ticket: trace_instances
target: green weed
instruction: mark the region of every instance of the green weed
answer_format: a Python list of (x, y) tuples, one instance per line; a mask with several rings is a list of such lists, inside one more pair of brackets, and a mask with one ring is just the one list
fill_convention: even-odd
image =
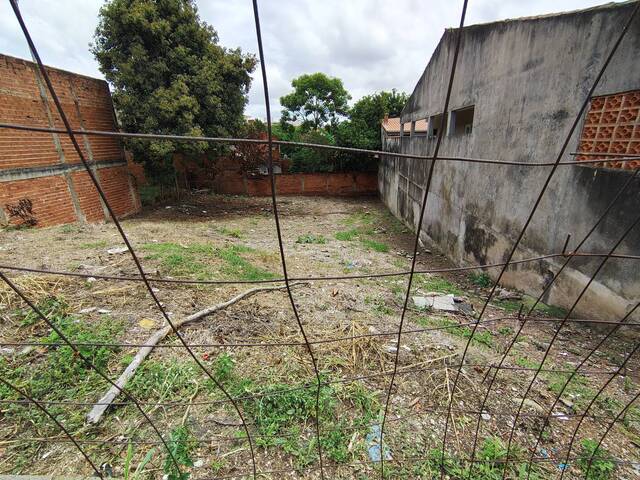
[(351, 241), (356, 238), (359, 234), (358, 230), (354, 229), (350, 229), (352, 230), (342, 231), (336, 232), (334, 236), (337, 240), (344, 241)]
[(463, 294), (462, 290), (452, 283), (444, 278), (429, 274), (416, 274), (414, 277), (414, 284), (415, 286), (429, 292), (435, 292), (449, 294), (459, 295)]
[(199, 371), (194, 364), (188, 362), (172, 360), (161, 360), (147, 359), (139, 368), (134, 377), (130, 380), (129, 387), (131, 391), (137, 398), (142, 399), (188, 398), (195, 392), (197, 385), (194, 379), (198, 378)]
[(373, 310), (379, 314), (386, 315), (393, 315), (393, 309), (386, 304), (385, 300), (379, 297), (374, 297), (366, 296), (364, 300), (365, 304), (371, 305)]
[(508, 326), (503, 326), (498, 329), (498, 333), (501, 335), (512, 335), (514, 332), (513, 328)]
[[(460, 459), (456, 455), (446, 452), (444, 457), (440, 449), (433, 449), (428, 452), (426, 460), (417, 464), (410, 469), (406, 468), (402, 471), (388, 477), (391, 478), (416, 478), (435, 479), (440, 478), (442, 468), (448, 478), (474, 480), (499, 480), (503, 477), (504, 461), (507, 456), (507, 450), (504, 442), (495, 437), (489, 437), (484, 440), (480, 446), (476, 456), (477, 461), (471, 464)], [(511, 450), (509, 457), (512, 461), (508, 466), (506, 478), (538, 480), (541, 478), (536, 470), (532, 470), (528, 476), (527, 464), (521, 460), (521, 454), (518, 448)]]
[(108, 242), (106, 240), (102, 240), (100, 241), (90, 242), (81, 244), (80, 247), (82, 249), (94, 249), (105, 248), (108, 246)]
[(241, 230), (237, 228), (233, 229), (228, 229), (225, 227), (223, 227), (218, 230), (221, 234), (229, 236), (233, 238), (239, 239), (243, 238), (244, 235)]
[[(598, 447), (597, 442), (591, 439), (583, 439), (581, 442), (581, 451), (576, 462), (585, 476), (586, 480), (607, 480), (611, 478), (616, 469), (616, 465), (612, 456), (602, 447)], [(589, 461), (593, 456), (593, 460), (589, 469)]]
[(211, 265), (206, 263), (207, 260), (217, 259), (225, 261), (220, 271), (228, 278), (236, 278), (242, 280), (261, 280), (275, 278), (274, 274), (255, 266), (248, 260), (244, 258), (239, 254), (261, 254), (248, 246), (234, 245), (219, 248), (206, 244), (199, 244), (181, 245), (173, 243), (151, 243), (143, 245), (143, 250), (150, 253), (144, 258), (159, 260), (162, 266), (169, 274), (177, 276), (194, 276), (199, 279), (212, 278), (216, 273)]
[(378, 252), (387, 252), (389, 251), (389, 247), (387, 244), (369, 239), (360, 239), (361, 243), (369, 249)]
[(517, 357), (515, 363), (519, 366), (525, 368), (536, 369), (540, 368), (541, 363), (532, 361), (524, 357)]
[(275, 274), (255, 266), (239, 254), (242, 253), (252, 253), (256, 251), (248, 247), (233, 245), (223, 248), (219, 248), (215, 250), (215, 255), (226, 262), (222, 269), (222, 273), (228, 277), (251, 281), (256, 280), (265, 280), (275, 278)]
[[(87, 366), (70, 347), (56, 344), (62, 342), (61, 337), (53, 330), (40, 340), (42, 346), (26, 356), (6, 358), (0, 358), (0, 375), (37, 399), (50, 401), (81, 400), (95, 396), (95, 392), (104, 388), (104, 383), (97, 373)], [(104, 318), (98, 323), (89, 323), (72, 315), (68, 304), (60, 297), (50, 297), (37, 305), (68, 340), (75, 344), (112, 343), (123, 330), (122, 322), (109, 318)], [(3, 413), (17, 420), (30, 423), (38, 430), (42, 429), (46, 430), (50, 424), (49, 418), (36, 409), (26, 409), (17, 404), (10, 404)], [(118, 348), (114, 347), (98, 347), (78, 345), (78, 350), (94, 365), (102, 370), (107, 369), (109, 362)], [(82, 426), (84, 412), (77, 409), (68, 409), (61, 405), (50, 405), (49, 410), (66, 424), (72, 431)], [(0, 386), (0, 399), (12, 400), (17, 398), (17, 393), (5, 386)], [(20, 312), (24, 314), (20, 323), (29, 325), (36, 324), (31, 313)]]
[[(498, 300), (494, 302), (494, 305), (498, 306), (510, 313), (517, 313), (522, 305), (524, 305), (524, 312), (528, 312), (537, 300), (528, 295), (524, 295), (522, 300)], [(548, 305), (538, 301), (533, 311), (546, 316), (556, 318), (562, 318), (566, 315), (567, 311), (560, 307)]]
[(492, 281), (490, 276), (483, 272), (478, 273), (474, 272), (474, 273), (469, 274), (469, 278), (472, 283), (477, 286), (482, 288), (486, 288), (492, 285)]
[(181, 473), (176, 463), (183, 467), (192, 467), (194, 463), (191, 457), (192, 453), (197, 446), (197, 442), (191, 434), (186, 426), (181, 426), (172, 430), (170, 436), (168, 443), (169, 449), (173, 457), (167, 453), (165, 460), (163, 470), (169, 480), (187, 480), (191, 474), (183, 470)]
[[(473, 330), (467, 326), (461, 326), (455, 321), (445, 318), (439, 318), (419, 317), (418, 323), (427, 327), (442, 327), (444, 332), (448, 333), (451, 335), (466, 339), (470, 338)], [(472, 339), (471, 343), (479, 346), (491, 348), (495, 348), (492, 331), (477, 329)]]
[[(590, 387), (591, 383), (586, 376), (579, 374), (575, 374), (569, 383), (567, 384), (571, 374), (569, 373), (562, 373), (550, 372), (545, 375), (550, 390), (558, 396), (564, 387), (563, 396), (570, 396), (578, 407), (586, 405), (589, 399), (595, 395), (595, 391)], [(569, 363), (565, 368), (569, 371), (572, 367)]]
[(296, 243), (303, 244), (324, 244), (326, 243), (326, 239), (322, 235), (306, 234), (307, 235), (298, 236)]
[(154, 260), (159, 260), (162, 267), (166, 270), (168, 274), (178, 276), (195, 276), (201, 280), (212, 274), (210, 266), (203, 262), (207, 257), (211, 258), (214, 253), (214, 246), (206, 244), (198, 244), (182, 245), (169, 242), (164, 243), (153, 243), (143, 244), (142, 249), (149, 254), (144, 258)]
[(60, 233), (68, 234), (73, 233), (78, 233), (80, 230), (78, 225), (74, 224), (66, 224), (60, 227)]
[(149, 450), (142, 460), (138, 464), (135, 470), (132, 471), (133, 464), (134, 450), (133, 444), (129, 442), (125, 459), (124, 469), (123, 474), (124, 480), (134, 480), (138, 478), (146, 466), (146, 465), (150, 463), (155, 453), (155, 449)]

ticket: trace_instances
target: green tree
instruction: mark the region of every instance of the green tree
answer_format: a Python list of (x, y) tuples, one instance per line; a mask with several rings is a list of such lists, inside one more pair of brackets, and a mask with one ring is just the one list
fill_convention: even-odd
[(383, 91), (363, 97), (354, 104), (349, 113), (349, 120), (340, 124), (335, 133), (336, 139), (339, 145), (359, 148), (379, 150), (381, 146), (380, 129), (381, 121), (385, 115), (398, 116), (401, 112), (408, 99), (408, 95), (403, 92), (399, 92), (394, 89), (390, 92)]
[[(290, 170), (293, 173), (303, 172), (307, 173), (320, 172), (332, 172), (338, 170), (339, 167), (336, 162), (337, 158), (334, 151), (326, 149), (321, 149), (306, 147), (297, 147), (291, 150), (290, 157), (292, 162)], [(294, 141), (324, 145), (335, 145), (335, 140), (329, 132), (323, 129), (318, 129), (305, 131), (301, 129), (297, 129), (294, 135)]]
[[(333, 132), (338, 145), (348, 147), (375, 150), (382, 149), (380, 126), (385, 115), (398, 116), (409, 98), (405, 92), (397, 92), (394, 88), (391, 92), (383, 91), (370, 95), (365, 96), (358, 100), (350, 110), (348, 120), (341, 123), (334, 127)], [(370, 155), (341, 152), (337, 154), (337, 159), (342, 169), (348, 171), (376, 170), (377, 160)]]
[(340, 116), (345, 116), (348, 112), (348, 102), (351, 97), (344, 87), (342, 81), (337, 78), (332, 78), (321, 72), (310, 74), (304, 74), (292, 81), (293, 92), (280, 98), (280, 102), (283, 107), (282, 118), (284, 122), (301, 121), (303, 128), (317, 130), (329, 124), (336, 125)]
[[(111, 0), (101, 7), (98, 24), (91, 49), (104, 75), (113, 88), (113, 98), (121, 126), (126, 130), (150, 133), (219, 136), (229, 136), (243, 126), (243, 114), (251, 79), (250, 75), (256, 64), (255, 56), (243, 54), (239, 49), (227, 49), (219, 45), (216, 31), (200, 19), (193, 0)], [(172, 153), (177, 152), (193, 157), (210, 152), (213, 147), (206, 143), (130, 140), (127, 145), (138, 159), (143, 161), (150, 178), (165, 183), (173, 177)]]

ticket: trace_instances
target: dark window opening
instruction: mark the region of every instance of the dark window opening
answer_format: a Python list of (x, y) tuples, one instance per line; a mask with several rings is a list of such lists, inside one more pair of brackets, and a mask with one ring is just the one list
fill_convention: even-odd
[(443, 114), (438, 114), (430, 117), (429, 120), (428, 131), (428, 135), (430, 138), (434, 138), (438, 136), (438, 132), (443, 126)]
[(452, 123), (450, 129), (450, 134), (455, 135), (460, 135), (471, 134), (473, 130), (474, 106), (470, 106), (458, 110), (452, 111)]

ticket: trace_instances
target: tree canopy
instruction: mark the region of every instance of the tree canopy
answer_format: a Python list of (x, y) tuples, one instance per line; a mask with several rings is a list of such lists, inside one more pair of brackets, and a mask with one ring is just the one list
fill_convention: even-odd
[[(219, 45), (216, 31), (200, 19), (193, 0), (111, 0), (100, 8), (99, 21), (91, 50), (98, 62), (101, 71), (113, 88), (113, 99), (121, 126), (126, 130), (150, 133), (220, 136), (232, 136), (243, 124), (243, 113), (251, 80), (250, 75), (256, 64), (255, 56), (243, 54), (240, 49), (227, 49)], [(176, 152), (194, 155), (206, 152), (210, 147), (204, 143), (132, 140), (127, 143), (138, 159), (144, 160), (149, 175), (160, 180), (172, 168), (171, 155)]]
[(399, 116), (408, 99), (408, 95), (403, 92), (399, 92), (394, 89), (390, 92), (386, 91), (377, 92), (363, 97), (355, 103), (349, 112), (349, 119), (338, 126), (336, 130), (336, 137), (340, 145), (352, 147), (378, 150), (381, 149), (380, 124), (385, 115), (394, 116)]
[(351, 98), (340, 79), (330, 77), (323, 73), (318, 72), (311, 74), (304, 74), (292, 81), (293, 92), (280, 98), (280, 102), (283, 107), (282, 117), (284, 121), (302, 121), (303, 128), (307, 129), (311, 128), (316, 130), (325, 126), (337, 124), (339, 118), (346, 115), (348, 111), (348, 102)]
[[(375, 150), (381, 150), (381, 122), (385, 115), (398, 116), (409, 98), (407, 94), (396, 90), (378, 92), (362, 97), (350, 109), (346, 103), (350, 96), (344, 89), (339, 79), (331, 79), (321, 72), (309, 75), (303, 75), (293, 80), (294, 92), (280, 99), (281, 104), (285, 107), (279, 123), (274, 126), (282, 140), (297, 141)], [(352, 171), (375, 170), (377, 160), (369, 155), (318, 149), (283, 146), (281, 151), (292, 160), (291, 171)], [(302, 124), (295, 126), (291, 121), (302, 120)], [(339, 109), (334, 100), (339, 97), (341, 99)], [(330, 90), (327, 82), (335, 86)], [(340, 116), (346, 117), (342, 121), (338, 121)]]

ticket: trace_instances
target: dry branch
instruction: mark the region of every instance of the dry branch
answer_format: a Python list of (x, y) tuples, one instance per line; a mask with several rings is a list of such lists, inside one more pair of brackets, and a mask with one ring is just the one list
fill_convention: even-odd
[[(172, 328), (168, 325), (153, 333), (145, 342), (145, 346), (140, 348), (134, 358), (117, 380), (113, 383), (115, 383), (97, 403), (87, 415), (86, 419), (89, 424), (97, 424), (101, 419), (104, 413), (135, 373), (137, 369), (144, 360), (151, 352), (156, 345), (170, 333), (172, 332)], [(209, 307), (182, 319), (173, 322), (176, 329), (181, 327), (186, 324), (201, 319), (226, 308), (236, 303), (241, 300), (260, 292), (280, 290), (287, 288), (283, 285), (281, 286), (259, 287), (248, 290), (234, 297), (226, 302)], [(289, 284), (293, 287), (307, 284), (302, 282)]]

